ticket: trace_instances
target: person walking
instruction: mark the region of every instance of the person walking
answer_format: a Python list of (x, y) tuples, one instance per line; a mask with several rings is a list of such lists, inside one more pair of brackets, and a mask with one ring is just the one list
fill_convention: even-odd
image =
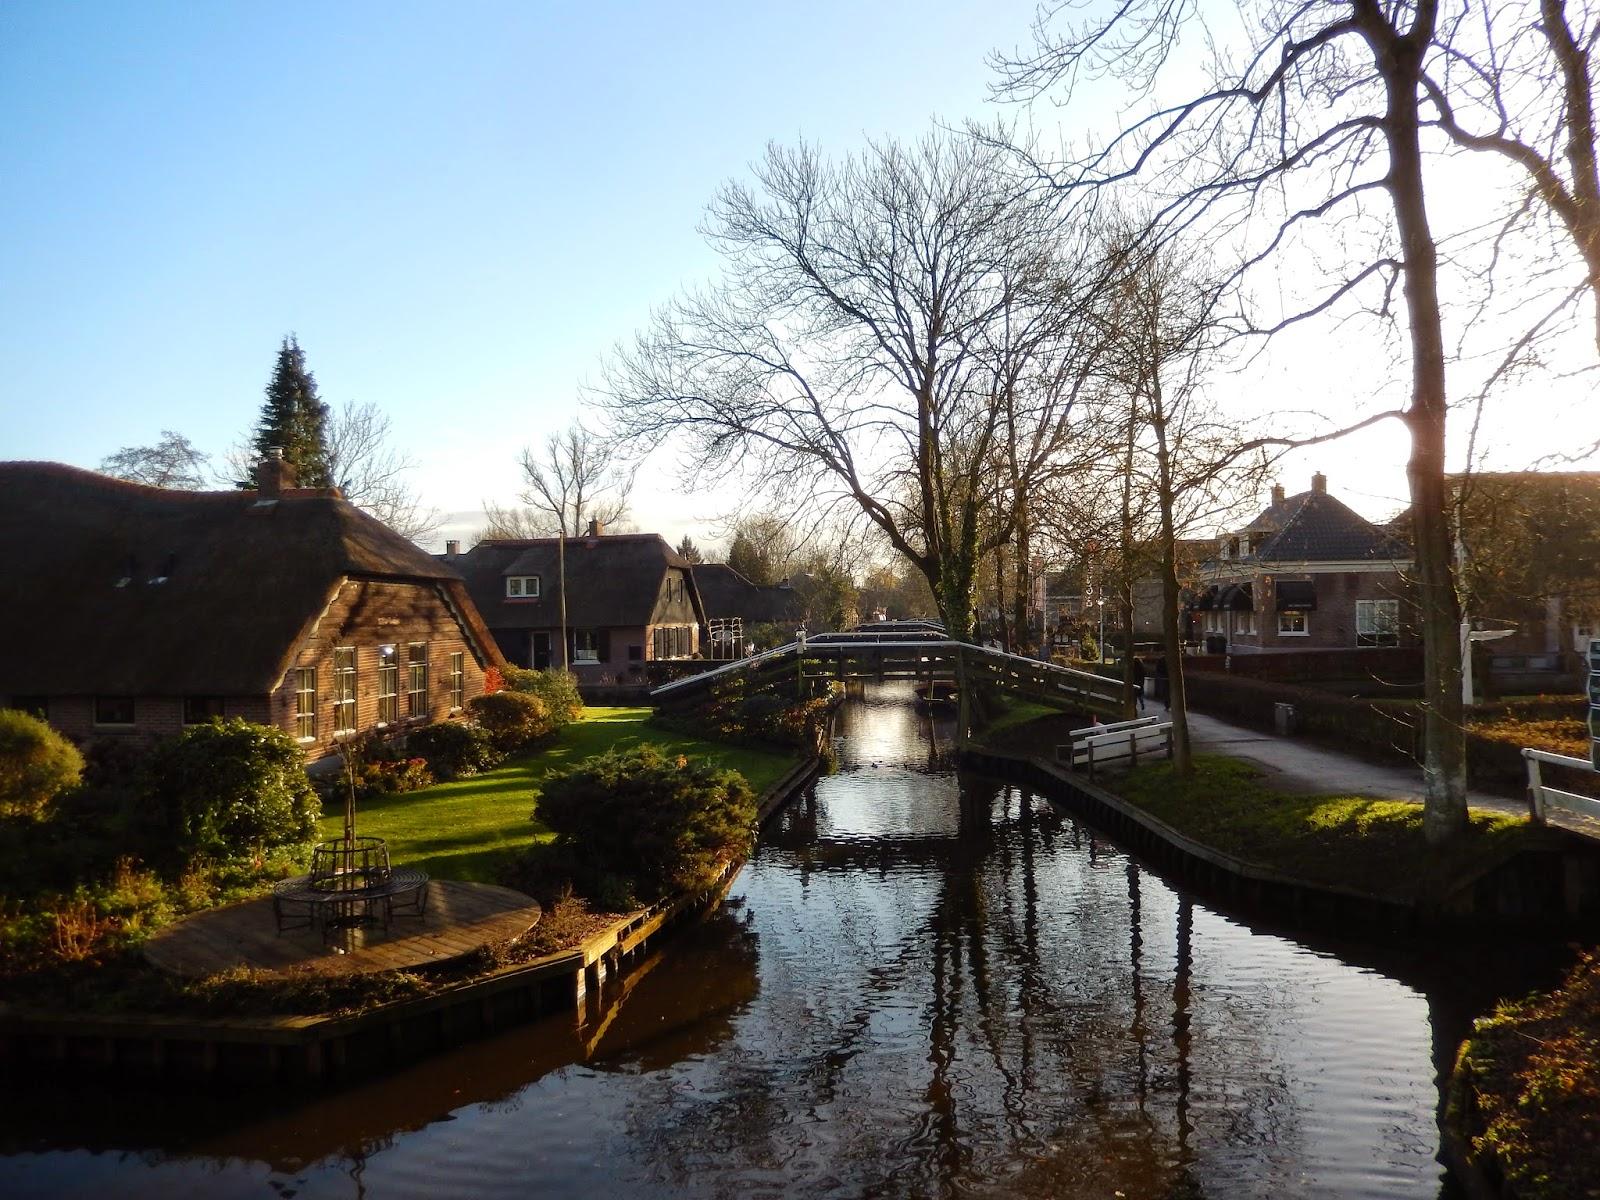
[(1132, 682), (1137, 701), (1137, 708), (1140, 713), (1145, 712), (1145, 686), (1146, 672), (1141, 659), (1134, 655), (1131, 662), (1131, 672)]

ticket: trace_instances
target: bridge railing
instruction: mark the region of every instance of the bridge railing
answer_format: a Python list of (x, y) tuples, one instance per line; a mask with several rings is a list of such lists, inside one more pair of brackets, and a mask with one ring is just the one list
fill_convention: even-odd
[(1543, 823), (1552, 809), (1568, 812), (1600, 822), (1600, 799), (1550, 786), (1543, 782), (1541, 765), (1557, 766), (1582, 771), (1592, 776), (1600, 777), (1590, 760), (1532, 748), (1523, 748), (1522, 753), (1526, 763), (1528, 776), (1528, 797), (1531, 818), (1536, 822)]
[(891, 633), (853, 634), (823, 634), (807, 639), (803, 651), (798, 641), (654, 688), (651, 699), (671, 703), (719, 680), (776, 667), (784, 661), (796, 657), (846, 660), (858, 653), (880, 670), (895, 661), (897, 652), (905, 652), (906, 660), (898, 663), (900, 670), (956, 666), (965, 672), (970, 682), (995, 685), (1045, 702), (1085, 707), (1092, 711), (1118, 709), (1122, 700), (1122, 682), (1096, 674), (946, 638), (899, 631)]

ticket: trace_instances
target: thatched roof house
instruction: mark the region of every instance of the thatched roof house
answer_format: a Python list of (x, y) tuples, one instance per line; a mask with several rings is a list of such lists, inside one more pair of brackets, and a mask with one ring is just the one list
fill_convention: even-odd
[(457, 573), (328, 489), (297, 489), (282, 463), (265, 464), (257, 491), (183, 492), (143, 486), (54, 463), (0, 462), (0, 549), (10, 567), (0, 577), (0, 608), (22, 632), (0, 664), (0, 699), (44, 711), (51, 722), (76, 737), (170, 733), (211, 714), (239, 715), (294, 730), (312, 754), (330, 749), (335, 731), (443, 717), (481, 689), (483, 668), (499, 659)]

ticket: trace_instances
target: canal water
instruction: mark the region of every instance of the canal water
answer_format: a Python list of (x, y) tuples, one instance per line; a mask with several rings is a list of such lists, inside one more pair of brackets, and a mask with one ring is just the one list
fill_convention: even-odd
[(0, 1108), (0, 1196), (263, 1197), (790, 1196), (1319, 1197), (1436, 1197), (1452, 1194), (1437, 1162), (1437, 1080), (1475, 1014), (1543, 979), (1487, 953), (1306, 943), (1222, 913), (1162, 879), (1105, 837), (1022, 788), (954, 770), (949, 729), (913, 706), (906, 687), (869, 687), (840, 712), (840, 769), (777, 816), (720, 909), (647, 960), (585, 1027), (554, 1017), (331, 1095), (135, 1092), (33, 1079), (7, 1080)]

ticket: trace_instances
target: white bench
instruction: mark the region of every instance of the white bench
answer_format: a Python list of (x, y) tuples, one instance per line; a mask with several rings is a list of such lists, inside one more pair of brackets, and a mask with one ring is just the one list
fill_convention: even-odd
[(1071, 732), (1068, 744), (1057, 746), (1057, 759), (1075, 771), (1084, 769), (1093, 780), (1097, 766), (1110, 762), (1127, 760), (1130, 766), (1136, 764), (1141, 753), (1159, 752), (1170, 758), (1172, 751), (1172, 723), (1151, 715), (1143, 718), (1104, 725), (1093, 725)]

